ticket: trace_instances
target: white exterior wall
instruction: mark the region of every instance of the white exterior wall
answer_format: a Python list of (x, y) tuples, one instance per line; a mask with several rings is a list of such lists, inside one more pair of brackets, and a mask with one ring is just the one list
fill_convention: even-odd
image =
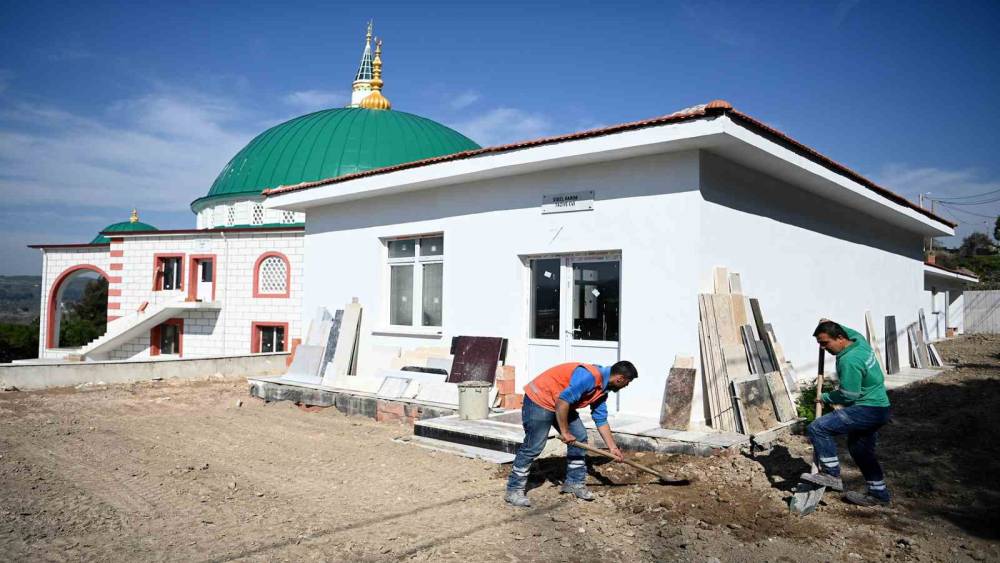
[(946, 338), (946, 327), (955, 327), (957, 334), (965, 333), (964, 312), (964, 290), (967, 283), (957, 280), (949, 279), (945, 277), (925, 274), (921, 307), (924, 308), (931, 340)]
[[(223, 305), (220, 311), (192, 311), (184, 313), (183, 355), (187, 357), (250, 353), (251, 322), (289, 322), (286, 344), (290, 348), (292, 338), (299, 338), (301, 333), (303, 240), (302, 232), (284, 233), (255, 232), (251, 233), (227, 232), (224, 238), (219, 235), (183, 234), (123, 237), (121, 264), (121, 296), (108, 299), (120, 301), (120, 315), (133, 314), (144, 301), (153, 304), (185, 299), (188, 293), (191, 255), (215, 254), (216, 301)], [(288, 258), (291, 270), (290, 295), (286, 298), (253, 297), (253, 277), (255, 263), (262, 254), (270, 251), (280, 252)], [(154, 254), (184, 254), (182, 291), (153, 291)], [(109, 355), (110, 360), (149, 357), (149, 332), (136, 337)]]
[[(765, 322), (771, 323), (789, 361), (793, 363), (801, 380), (815, 378), (818, 351), (812, 333), (820, 317), (835, 320), (865, 334), (865, 311), (870, 311), (880, 339), (884, 341), (884, 316), (895, 315), (900, 359), (905, 363), (907, 355), (906, 327), (917, 320), (917, 309), (929, 306), (923, 299), (922, 236), (875, 220), (856, 210), (839, 205), (703, 151), (701, 161), (701, 181), (704, 198), (700, 236), (698, 270), (701, 290), (710, 291), (713, 266), (723, 266), (741, 274), (743, 293), (759, 299)], [(825, 364), (828, 373), (835, 373), (835, 364), (829, 356)]]
[[(621, 411), (658, 413), (666, 374), (675, 354), (697, 355), (698, 349), (695, 289), (698, 277), (696, 236), (699, 231), (698, 159), (695, 151), (616, 161), (363, 200), (311, 209), (307, 226), (304, 309), (308, 314), (319, 305), (335, 310), (357, 296), (364, 307), (359, 372), (363, 374), (388, 365), (387, 355), (393, 347), (449, 346), (452, 335), (502, 336), (509, 339), (508, 364), (515, 365), (519, 389), (536, 374), (527, 373), (528, 296), (529, 272), (521, 257), (532, 255), (612, 250), (621, 252), (621, 358), (635, 362), (641, 377), (621, 394)], [(444, 233), (443, 328), (441, 335), (403, 335), (379, 333), (388, 323), (388, 274), (382, 238), (438, 232)], [(595, 210), (542, 215), (542, 195), (585, 190), (596, 191)]]
[(95, 266), (109, 275), (115, 275), (110, 271), (109, 262), (109, 246), (97, 246), (84, 248), (48, 248), (43, 250), (42, 279), (41, 285), (39, 358), (59, 357), (63, 355), (46, 349), (46, 344), (48, 329), (48, 310), (53, 285), (62, 274), (71, 268), (84, 264)]

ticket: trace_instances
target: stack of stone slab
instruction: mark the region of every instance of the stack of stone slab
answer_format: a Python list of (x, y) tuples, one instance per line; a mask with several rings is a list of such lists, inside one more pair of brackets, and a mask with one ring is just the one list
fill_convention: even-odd
[(699, 295), (699, 333), (701, 348), (702, 384), (709, 425), (717, 430), (753, 435), (769, 431), (795, 421), (797, 417), (792, 391), (795, 381), (794, 367), (787, 361), (770, 323), (765, 322), (759, 301), (744, 294), (740, 275), (721, 267), (714, 270), (714, 292)]
[(923, 308), (918, 310), (918, 322), (912, 324), (907, 327), (910, 357), (910, 366), (917, 368), (923, 368), (938, 367), (943, 365), (943, 361), (934, 344), (929, 342), (929, 333)]

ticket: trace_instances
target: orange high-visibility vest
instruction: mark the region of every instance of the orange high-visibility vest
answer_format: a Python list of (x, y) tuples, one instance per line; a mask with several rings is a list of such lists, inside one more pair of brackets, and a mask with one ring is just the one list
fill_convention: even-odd
[(575, 404), (571, 404), (572, 409), (578, 409), (592, 404), (605, 395), (601, 374), (597, 367), (591, 364), (575, 363), (564, 363), (555, 366), (543, 372), (525, 386), (525, 394), (537, 405), (547, 410), (555, 412), (560, 393), (569, 387), (572, 374), (575, 369), (581, 366), (587, 369), (595, 378), (596, 387), (591, 391), (583, 395)]

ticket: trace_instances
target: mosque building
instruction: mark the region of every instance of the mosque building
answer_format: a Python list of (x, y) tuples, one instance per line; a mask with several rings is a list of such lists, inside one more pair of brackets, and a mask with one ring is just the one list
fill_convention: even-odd
[[(223, 169), (206, 194), (191, 203), (196, 218), (196, 229), (161, 230), (140, 221), (134, 210), (129, 221), (107, 226), (90, 243), (32, 245), (43, 252), (42, 306), (39, 358), (101, 360), (195, 357), (286, 351), (302, 331), (303, 253), (304, 213), (264, 208), (262, 191), (480, 148), (476, 143), (448, 127), (419, 116), (395, 110), (381, 92), (381, 43), (374, 40), (370, 24), (349, 107), (318, 111), (289, 120), (264, 131), (237, 153)], [(79, 348), (63, 348), (59, 341), (62, 293), (70, 281), (79, 275), (99, 276), (108, 281), (107, 334)]]

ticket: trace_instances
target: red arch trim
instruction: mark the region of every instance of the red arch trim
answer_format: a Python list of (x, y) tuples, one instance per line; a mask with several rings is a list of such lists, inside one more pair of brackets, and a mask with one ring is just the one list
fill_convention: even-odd
[(54, 325), (57, 303), (58, 292), (64, 282), (68, 278), (77, 271), (84, 270), (93, 271), (108, 281), (109, 277), (105, 271), (98, 267), (91, 264), (79, 264), (71, 267), (62, 272), (57, 278), (52, 285), (48, 295), (46, 330), (46, 348), (49, 349), (56, 347), (56, 335), (54, 331)]
[[(253, 292), (252, 294), (254, 298), (289, 298), (291, 287), (290, 281), (291, 273), (291, 266), (290, 261), (285, 254), (275, 251), (269, 251), (262, 254), (257, 260), (253, 269)], [(280, 294), (276, 293), (259, 293), (259, 268), (263, 261), (269, 257), (275, 256), (280, 258), (286, 263), (286, 285), (285, 292)]]

